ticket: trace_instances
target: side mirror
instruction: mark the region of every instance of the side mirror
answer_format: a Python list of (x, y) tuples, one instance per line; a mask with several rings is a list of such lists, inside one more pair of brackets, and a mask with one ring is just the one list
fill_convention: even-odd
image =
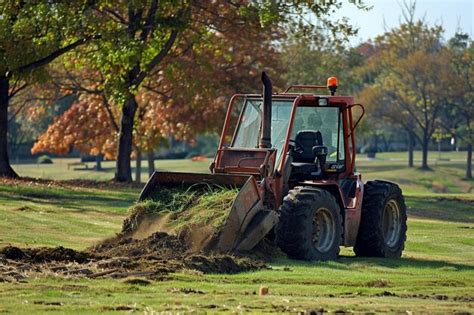
[(322, 171), (324, 165), (326, 164), (326, 159), (328, 152), (328, 148), (325, 146), (317, 145), (319, 146), (313, 146), (312, 149), (313, 154), (315, 157), (315, 163), (317, 159), (318, 160)]

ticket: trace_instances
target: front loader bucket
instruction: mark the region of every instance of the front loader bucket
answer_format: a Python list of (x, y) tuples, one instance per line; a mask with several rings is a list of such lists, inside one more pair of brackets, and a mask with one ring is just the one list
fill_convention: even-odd
[(213, 244), (211, 249), (222, 251), (247, 251), (252, 249), (275, 225), (278, 221), (278, 216), (276, 212), (265, 208), (261, 199), (258, 188), (258, 184), (253, 176), (245, 175), (223, 174), (186, 173), (174, 172), (154, 172), (140, 194), (139, 200), (143, 200), (151, 197), (160, 189), (165, 188), (181, 188), (185, 189), (202, 184), (208, 184), (224, 187), (241, 188), (234, 200), (228, 216), (219, 232), (217, 239)]
[(211, 174), (205, 173), (194, 173), (172, 172), (161, 172), (155, 171), (142, 190), (139, 199), (141, 201), (150, 197), (161, 188), (187, 188), (193, 185), (200, 184), (207, 184), (216, 185), (224, 187), (242, 187), (250, 176), (244, 175)]

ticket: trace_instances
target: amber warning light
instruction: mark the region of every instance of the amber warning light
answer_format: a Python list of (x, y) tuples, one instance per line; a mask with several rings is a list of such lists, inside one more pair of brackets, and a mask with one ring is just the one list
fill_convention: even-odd
[(327, 86), (331, 93), (331, 95), (334, 95), (337, 89), (338, 85), (338, 79), (335, 77), (329, 77), (327, 81)]

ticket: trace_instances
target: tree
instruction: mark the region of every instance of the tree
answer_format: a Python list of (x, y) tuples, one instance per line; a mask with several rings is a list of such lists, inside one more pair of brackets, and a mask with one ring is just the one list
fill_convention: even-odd
[(414, 138), (422, 145), (422, 169), (429, 169), (428, 162), (428, 149), (433, 134), (439, 122), (441, 112), (446, 100), (446, 90), (441, 88), (449, 84), (449, 58), (446, 47), (443, 46), (441, 39), (444, 30), (439, 26), (430, 27), (422, 20), (414, 21), (415, 3), (405, 4), (404, 23), (381, 36), (376, 39), (374, 44), (379, 53), (375, 54), (368, 63), (371, 69), (376, 69), (373, 83), (365, 87), (361, 94), (367, 93), (372, 95), (372, 100), (377, 102), (378, 113), (393, 123), (400, 126), (407, 132), (409, 148), (409, 166), (413, 165), (413, 155), (412, 151)]
[(116, 140), (114, 129), (107, 112), (102, 104), (102, 99), (96, 95), (81, 95), (78, 100), (67, 110), (63, 114), (58, 116), (48, 128), (46, 132), (42, 134), (32, 148), (32, 153), (47, 152), (58, 154), (65, 154), (71, 152), (74, 147), (80, 151), (92, 155), (104, 154), (106, 158), (112, 159), (115, 154)]
[(63, 54), (85, 43), (95, 37), (83, 25), (83, 18), (90, 9), (88, 3), (84, 1), (49, 2), (39, 1), (21, 1), (5, 0), (0, 6), (0, 153), (0, 176), (17, 177), (15, 171), (11, 168), (8, 153), (8, 116), (9, 102), (17, 93), (25, 88), (28, 82), (44, 78), (44, 73), (41, 68)]
[(453, 133), (466, 144), (467, 152), (466, 179), (472, 179), (472, 155), (474, 139), (474, 43), (467, 34), (457, 33), (449, 42), (449, 47), (450, 73), (448, 89), (448, 95), (446, 101), (448, 105), (445, 110), (443, 125), (447, 132)]
[(362, 64), (364, 58), (357, 49), (347, 47), (345, 42), (331, 37), (328, 31), (319, 27), (310, 37), (303, 37), (296, 35), (287, 39), (283, 44), (281, 61), (285, 68), (283, 77), (287, 84), (308, 84), (325, 85), (328, 77), (335, 76), (339, 79), (340, 85), (338, 89), (338, 94), (350, 94), (354, 92), (358, 78), (352, 75), (352, 70)]

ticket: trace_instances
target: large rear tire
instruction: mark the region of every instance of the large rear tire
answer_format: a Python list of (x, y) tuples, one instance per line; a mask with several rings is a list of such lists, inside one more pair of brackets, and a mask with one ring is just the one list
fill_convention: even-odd
[(361, 217), (361, 222), (356, 243), (354, 247), (354, 251), (357, 256), (366, 257), (401, 257), (403, 251), (406, 238), (407, 225), (406, 224), (407, 218), (405, 201), (399, 186), (390, 182), (376, 180), (367, 182), (364, 186), (364, 192)]
[(289, 191), (280, 208), (280, 219), (276, 229), (277, 243), (281, 250), (287, 254), (289, 258), (305, 260), (328, 260), (337, 259), (339, 252), (339, 247), (342, 239), (343, 229), (340, 208), (334, 196), (327, 191), (312, 187), (296, 187)]

